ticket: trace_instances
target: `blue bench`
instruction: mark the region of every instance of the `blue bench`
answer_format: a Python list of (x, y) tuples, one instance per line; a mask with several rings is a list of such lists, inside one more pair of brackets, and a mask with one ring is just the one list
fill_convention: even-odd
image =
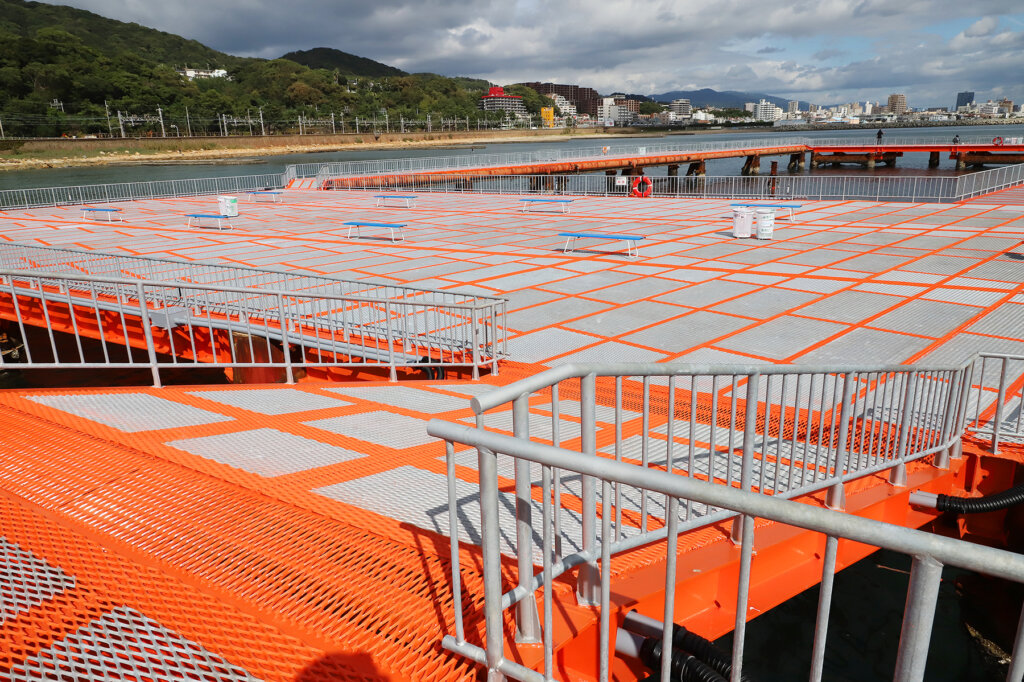
[(270, 197), (270, 199), (273, 203), (284, 202), (281, 198), (282, 193), (281, 191), (261, 190), (259, 191), (255, 190), (246, 192), (249, 199), (255, 202), (261, 197)]
[[(186, 214), (187, 219), (187, 227), (193, 227), (193, 219), (195, 222), (195, 227), (203, 228), (202, 220), (217, 220), (217, 229), (232, 229), (228, 215), (220, 214), (194, 213), (192, 214)], [(224, 228), (222, 223), (227, 223), (227, 228)]]
[[(341, 224), (348, 226), (348, 238), (352, 237), (352, 229), (355, 228), (357, 237), (362, 236), (360, 231), (361, 227), (381, 228), (390, 230), (392, 242), (404, 241), (404, 236), (403, 229), (407, 224), (395, 224), (374, 222), (362, 221), (349, 221)], [(400, 237), (399, 241), (395, 239), (395, 230), (397, 230)]]
[(84, 207), (80, 209), (83, 213), (83, 217), (87, 217), (91, 216), (96, 217), (101, 216), (106, 216), (108, 222), (113, 222), (114, 217), (116, 216), (119, 222), (123, 222), (122, 209), (118, 208), (106, 208)]
[(377, 200), (376, 207), (380, 207), (386, 204), (387, 200), (399, 200), (404, 203), (406, 208), (413, 208), (418, 197), (415, 195), (376, 195), (373, 197)]
[(560, 206), (562, 210), (561, 213), (569, 213), (569, 205), (575, 200), (569, 199), (547, 199), (525, 198), (519, 200), (522, 202), (521, 207), (521, 212), (527, 212), (527, 209), (537, 205), (548, 204), (556, 204)]
[(793, 210), (795, 209), (802, 208), (802, 204), (793, 205), (791, 204), (764, 204), (742, 203), (733, 203), (729, 206), (741, 207), (762, 208), (766, 208), (789, 209), (789, 219), (793, 219)]
[(631, 257), (638, 257), (637, 242), (646, 238), (641, 235), (614, 234), (590, 232), (563, 232), (558, 235), (567, 237), (566, 245), (562, 253), (568, 253), (574, 251), (575, 244), (575, 240), (579, 238), (612, 239), (625, 241), (627, 248), (627, 255)]

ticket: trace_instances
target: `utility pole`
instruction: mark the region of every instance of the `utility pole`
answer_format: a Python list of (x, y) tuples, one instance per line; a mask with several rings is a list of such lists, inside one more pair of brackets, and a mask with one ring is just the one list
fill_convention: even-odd
[(163, 120), (161, 107), (158, 105), (157, 109), (158, 111), (159, 120), (161, 128), (162, 137), (166, 138), (166, 133)]
[(359, 134), (359, 120), (357, 115), (355, 118), (356, 134)]
[(428, 133), (432, 131), (432, 127), (431, 116), (429, 112), (427, 115), (427, 131)]
[(262, 136), (266, 136), (265, 128), (264, 123), (263, 116), (262, 107), (259, 108), (260, 124)]
[(112, 138), (112, 127), (109, 112), (109, 107), (108, 102), (106, 99), (104, 102), (105, 109), (105, 113), (108, 126), (108, 135)]
[(117, 113), (121, 138), (125, 138), (125, 134), (124, 129), (122, 116), (120, 110), (118, 110)]
[(252, 121), (249, 108), (247, 108), (247, 123), (248, 123), (250, 138), (252, 135)]
[(190, 122), (189, 113), (186, 105), (185, 110), (188, 136), (190, 137), (192, 136), (192, 132), (190, 126)]
[(332, 110), (331, 114), (332, 130), (332, 134), (336, 134), (335, 118), (335, 114)]
[(5, 138), (2, 124), (2, 119), (0, 119), (0, 139), (4, 139)]
[(299, 132), (300, 136), (304, 134), (303, 129), (303, 118), (301, 114), (298, 120), (299, 128)]

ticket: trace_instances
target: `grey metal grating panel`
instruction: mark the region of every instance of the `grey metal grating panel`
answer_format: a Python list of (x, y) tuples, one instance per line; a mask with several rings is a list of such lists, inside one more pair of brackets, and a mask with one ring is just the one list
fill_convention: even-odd
[(55, 682), (108, 682), (112, 680), (150, 680), (154, 682), (178, 682), (185, 679), (195, 682), (258, 682), (258, 678), (130, 608), (121, 606), (14, 666), (10, 672), (12, 680), (51, 680)]
[(980, 313), (979, 308), (936, 301), (912, 300), (874, 320), (869, 324), (873, 327), (887, 329), (925, 336), (939, 337), (955, 329)]
[(786, 358), (796, 354), (810, 346), (814, 345), (833, 335), (844, 331), (847, 327), (837, 323), (784, 316), (769, 321), (754, 328), (720, 341), (715, 344), (724, 349), (751, 353), (764, 357), (779, 359)]
[(621, 339), (627, 342), (639, 345), (662, 349), (668, 352), (682, 352), (698, 346), (752, 324), (752, 320), (705, 311), (697, 311), (683, 317), (675, 319), (628, 336)]
[[(443, 535), (449, 536), (447, 476), (403, 465), (396, 469), (320, 488), (313, 491), (329, 498)], [(460, 538), (476, 545), (481, 545), (479, 490), (477, 484), (456, 479), (457, 510)], [(515, 498), (514, 494), (498, 492), (500, 549), (505, 556), (515, 556), (514, 542), (516, 535)], [(579, 515), (563, 509), (561, 523), (563, 546), (567, 551), (579, 551), (582, 541), (582, 523)], [(534, 562), (539, 563), (541, 559), (541, 538), (537, 535), (534, 539)], [(533, 518), (541, 519), (542, 510), (540, 502), (532, 502)], [(476, 468), (475, 464), (467, 457), (460, 463)], [(503, 472), (508, 473), (507, 462)]]
[(815, 300), (819, 295), (811, 293), (782, 289), (769, 288), (754, 292), (715, 306), (714, 311), (762, 319), (774, 316)]
[(552, 367), (573, 362), (606, 362), (610, 361), (619, 362), (658, 362), (666, 357), (664, 353), (617, 342), (608, 342), (548, 361), (548, 365)]
[(469, 409), (469, 401), (465, 399), (405, 386), (395, 386), (377, 386), (334, 388), (324, 390), (347, 397), (371, 401), (387, 405), (433, 414), (465, 409)]
[(812, 304), (797, 311), (798, 315), (818, 318), (838, 322), (855, 323), (902, 303), (907, 299), (901, 297), (857, 291), (842, 291), (822, 301)]
[[(551, 416), (531, 413), (529, 415), (529, 431), (531, 440), (541, 440), (552, 442), (553, 433)], [(501, 412), (485, 412), (483, 424), (485, 429), (501, 431), (513, 434), (513, 413), (509, 410)], [(581, 423), (559, 418), (559, 435), (561, 443), (581, 438)], [(469, 417), (459, 420), (472, 425), (476, 425), (476, 417)]]
[(295, 473), (354, 459), (365, 456), (365, 454), (268, 428), (171, 441), (167, 445), (209, 459), (265, 477), (271, 477)]
[(266, 415), (279, 415), (313, 410), (343, 407), (350, 405), (351, 403), (329, 397), (290, 388), (276, 388), (272, 389), (252, 389), (213, 391), (190, 391), (189, 394), (216, 402)]
[(76, 582), (75, 577), (67, 574), (59, 567), (51, 565), (43, 559), (35, 557), (31, 552), (24, 550), (4, 537), (0, 537), (0, 625), (61, 593), (75, 588)]
[(658, 297), (660, 301), (699, 308), (720, 302), (726, 299), (752, 292), (760, 287), (756, 285), (745, 283), (722, 281), (713, 281), (695, 285)]
[(876, 362), (881, 357), (893, 362), (905, 362), (932, 343), (929, 339), (915, 337), (881, 330), (862, 328), (856, 328), (843, 335), (801, 356), (797, 362), (801, 364), (833, 364), (837, 366), (852, 364), (870, 364)]
[(653, 322), (681, 315), (691, 309), (652, 301), (640, 301), (629, 305), (622, 305), (601, 311), (584, 318), (561, 324), (575, 330), (611, 336), (615, 336), (649, 325)]
[[(558, 401), (559, 415), (569, 416), (580, 418), (582, 406), (580, 402), (576, 400), (568, 400), (563, 398)], [(615, 422), (615, 408), (611, 406), (601, 405), (595, 405), (595, 417), (597, 421), (612, 424)], [(622, 414), (623, 422), (642, 417), (641, 413), (623, 409)], [(552, 413), (552, 402), (531, 406), (531, 410), (537, 410), (549, 413)]]
[(560, 349), (566, 351), (577, 350), (586, 346), (598, 343), (603, 340), (595, 337), (560, 329), (545, 329), (538, 332), (528, 334), (512, 339), (507, 342), (510, 359), (519, 362), (541, 362), (550, 357), (552, 349)]
[(1012, 303), (1004, 303), (969, 328), (970, 332), (995, 336), (1000, 336), (1024, 341), (1024, 305)]
[(482, 395), (491, 391), (495, 390), (500, 387), (490, 384), (485, 384), (481, 383), (477, 384), (469, 383), (461, 384), (453, 383), (451, 384), (431, 385), (427, 387), (430, 388), (473, 396)]
[(426, 421), (385, 411), (369, 412), (305, 422), (306, 425), (383, 446), (399, 449), (424, 445), (438, 442), (426, 433)]
[(982, 291), (961, 289), (939, 288), (921, 295), (923, 299), (941, 301), (952, 303), (987, 307), (997, 302), (1005, 296), (1005, 292)]
[(202, 425), (231, 421), (232, 418), (144, 393), (130, 393), (104, 394), (99, 393), (84, 395), (25, 396), (29, 400), (128, 432), (136, 432)]

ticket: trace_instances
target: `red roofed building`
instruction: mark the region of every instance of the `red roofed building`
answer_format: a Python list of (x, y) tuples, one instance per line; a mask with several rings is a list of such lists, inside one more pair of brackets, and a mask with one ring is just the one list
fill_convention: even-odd
[(522, 97), (505, 93), (503, 87), (497, 86), (491, 86), (487, 94), (481, 96), (479, 103), (480, 108), (485, 111), (505, 111), (517, 117), (527, 117), (527, 112)]

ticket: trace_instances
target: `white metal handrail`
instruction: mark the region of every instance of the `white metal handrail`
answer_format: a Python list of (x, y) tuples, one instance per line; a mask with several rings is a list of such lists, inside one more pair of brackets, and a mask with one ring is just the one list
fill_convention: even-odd
[[(905, 485), (907, 462), (932, 455), (939, 467), (958, 454), (973, 362), (963, 366), (767, 367), (672, 365), (571, 365), (557, 368), (471, 399), (478, 428), (432, 421), (427, 431), (448, 441), (452, 560), (457, 564), (458, 534), (453, 442), (480, 447), (481, 505), (497, 504), (498, 490), (486, 491), (483, 481), (495, 474), (488, 459), (496, 452), (514, 457), (514, 474), (505, 466), (503, 476), (515, 478), (515, 554), (519, 568), (518, 586), (503, 595), (493, 587), (485, 598), (488, 619), (514, 605), (519, 638), (538, 642), (550, 630), (549, 613), (542, 629), (532, 595), (538, 588), (545, 591), (544, 605), (550, 604), (551, 580), (577, 567), (577, 595), (581, 602), (607, 604), (607, 570), (599, 570), (617, 553), (666, 538), (673, 547), (675, 534), (746, 512), (738, 497), (728, 505), (719, 505), (708, 496), (688, 494), (685, 500), (663, 505), (649, 495), (654, 478), (684, 479), (690, 488), (752, 494), (780, 500), (828, 488), (828, 506), (842, 508), (844, 482), (886, 470), (895, 485)], [(643, 485), (623, 487), (624, 477), (602, 478), (601, 513), (598, 517), (597, 478), (568, 476), (568, 471), (583, 471), (577, 461), (630, 468), (632, 478), (654, 476)], [(561, 464), (538, 481), (528, 465), (540, 448), (559, 453)], [(490, 637), (487, 656), (464, 641), (457, 605), (457, 635), (445, 645), (493, 665)], [(498, 548), (497, 516), (484, 510), (481, 531), (485, 554)], [(568, 494), (582, 507), (580, 528), (572, 528), (560, 500)], [(597, 453), (598, 431), (609, 435), (614, 429), (614, 442)], [(534, 487), (540, 484), (543, 522), (537, 525)], [(735, 541), (747, 543), (745, 523), (733, 525)], [(519, 679), (536, 679), (514, 667), (501, 669)], [(487, 430), (489, 422), (514, 435), (510, 438)], [(648, 518), (656, 519), (661, 530), (648, 531)], [(457, 566), (453, 567), (456, 595), (460, 588)], [(640, 433), (625, 441), (622, 433), (638, 429)], [(579, 417), (579, 423), (563, 421), (562, 414)], [(545, 538), (538, 556), (534, 538)], [(574, 551), (562, 552), (566, 543), (574, 545)], [(538, 557), (543, 569), (534, 574)]]
[(980, 437), (989, 437), (993, 454), (998, 454), (1001, 442), (1008, 440), (1018, 443), (1024, 442), (1024, 359), (1024, 355), (981, 353), (970, 366), (968, 381), (971, 391), (967, 403), (966, 428)]
[[(385, 367), (394, 381), (398, 367), (441, 368), (469, 368), (476, 377), (485, 366), (496, 372), (502, 336), (497, 324), (499, 313), (494, 302), (434, 304), (424, 301), (300, 292), (269, 288), (214, 286), (204, 284), (0, 269), (0, 297), (9, 303), (9, 314), (26, 346), (21, 361), (0, 360), (3, 369), (149, 367), (157, 386), (161, 385), (160, 369), (188, 366), (231, 367), (276, 367), (284, 369), (290, 383), (296, 367)], [(39, 309), (45, 322), (46, 335), (28, 334), (34, 318), (25, 305)], [(71, 328), (72, 344), (61, 344), (53, 331), (58, 319)], [(82, 342), (89, 337), (100, 343), (100, 349), (89, 355)], [(133, 345), (128, 330), (136, 324), (145, 337)], [(242, 348), (217, 336), (223, 333), (242, 336)], [(201, 350), (213, 356), (200, 361)]]

